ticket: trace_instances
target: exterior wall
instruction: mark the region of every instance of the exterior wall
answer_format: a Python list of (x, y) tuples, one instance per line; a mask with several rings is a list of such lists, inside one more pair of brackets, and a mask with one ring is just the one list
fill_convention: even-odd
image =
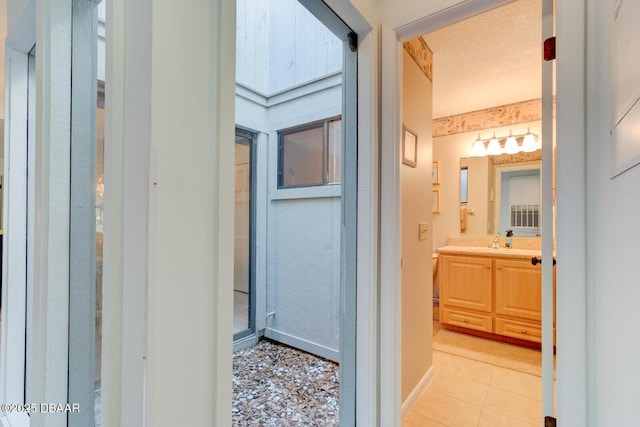
[(342, 42), (328, 29), (296, 0), (237, 0), (237, 48), (236, 52), (237, 82), (267, 96), (273, 94), (341, 70), (342, 66)]
[[(417, 167), (413, 168), (406, 165), (401, 165), (402, 251), (402, 384), (402, 401), (405, 401), (427, 374), (432, 365), (432, 235), (431, 190), (430, 186), (432, 165), (432, 127), (431, 120), (424, 120), (432, 115), (432, 83), (404, 49), (403, 51), (403, 93), (402, 116), (403, 124), (418, 135)], [(429, 229), (428, 239), (419, 241), (418, 223), (426, 223)]]
[(237, 125), (261, 133), (268, 150), (258, 150), (258, 165), (266, 169), (266, 175), (259, 175), (258, 188), (265, 190), (257, 193), (257, 197), (266, 201), (266, 213), (256, 219), (258, 236), (265, 236), (265, 241), (257, 241), (257, 247), (266, 247), (265, 251), (258, 255), (267, 267), (256, 279), (257, 292), (265, 294), (265, 306), (263, 311), (276, 313), (267, 319), (258, 319), (266, 329), (265, 334), (271, 338), (336, 361), (339, 355), (340, 320), (339, 311), (340, 304), (341, 214), (341, 185), (335, 185), (290, 189), (277, 189), (278, 152), (278, 130), (284, 129), (341, 115), (342, 97), (341, 74), (329, 76), (267, 98), (238, 85), (236, 99)]

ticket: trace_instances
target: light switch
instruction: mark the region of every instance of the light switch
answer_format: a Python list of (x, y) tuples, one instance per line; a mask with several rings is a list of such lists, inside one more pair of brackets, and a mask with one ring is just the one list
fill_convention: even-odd
[(428, 224), (423, 222), (420, 222), (419, 225), (419, 240), (427, 240), (428, 236)]

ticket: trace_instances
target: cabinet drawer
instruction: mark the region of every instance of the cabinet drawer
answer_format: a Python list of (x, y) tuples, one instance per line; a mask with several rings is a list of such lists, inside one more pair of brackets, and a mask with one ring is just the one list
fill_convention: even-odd
[(441, 317), (441, 322), (461, 327), (487, 332), (492, 332), (492, 317), (479, 314), (453, 310), (446, 308), (442, 308)]
[(498, 334), (515, 338), (527, 340), (540, 343), (541, 341), (541, 325), (538, 323), (533, 323), (507, 319), (496, 317), (495, 322), (495, 333)]

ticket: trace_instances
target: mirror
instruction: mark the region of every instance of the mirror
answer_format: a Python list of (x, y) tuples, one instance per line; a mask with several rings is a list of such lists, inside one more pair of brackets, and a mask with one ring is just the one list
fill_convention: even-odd
[[(505, 236), (507, 230), (513, 230), (515, 236), (535, 236), (540, 234), (539, 220), (540, 216), (539, 208), (540, 202), (540, 168), (542, 155), (541, 150), (529, 153), (505, 154), (494, 156), (460, 158), (460, 183), (461, 193), (460, 214), (461, 234), (470, 236), (499, 234)], [(462, 178), (466, 178), (466, 203), (464, 202), (462, 190), (465, 185)]]

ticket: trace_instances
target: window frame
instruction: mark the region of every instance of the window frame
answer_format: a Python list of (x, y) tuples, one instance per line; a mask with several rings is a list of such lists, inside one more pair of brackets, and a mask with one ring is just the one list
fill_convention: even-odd
[[(342, 121), (342, 115), (338, 115), (280, 130), (277, 133), (278, 142), (277, 179), (277, 190), (284, 189), (318, 187), (330, 185), (342, 185), (342, 175), (339, 181), (329, 182), (329, 126), (331, 122)], [(284, 151), (284, 138), (289, 135), (319, 128), (323, 128), (322, 155), (322, 182), (317, 182), (305, 184), (285, 185), (283, 181)]]

